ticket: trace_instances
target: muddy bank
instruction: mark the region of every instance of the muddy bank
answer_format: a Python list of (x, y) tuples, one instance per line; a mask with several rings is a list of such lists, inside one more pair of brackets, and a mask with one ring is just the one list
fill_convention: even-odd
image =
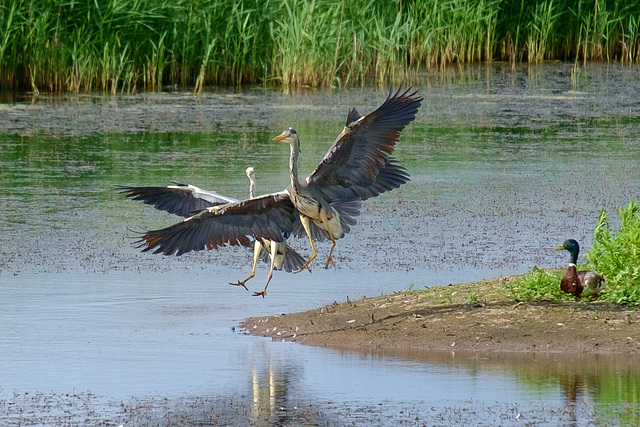
[(305, 312), (247, 319), (240, 325), (250, 334), (282, 340), (341, 349), (402, 349), (532, 352), (600, 353), (640, 354), (640, 312), (606, 302), (582, 301), (555, 303), (548, 301), (518, 302), (510, 298), (505, 286), (513, 276), (470, 284), (447, 286), (332, 304)]

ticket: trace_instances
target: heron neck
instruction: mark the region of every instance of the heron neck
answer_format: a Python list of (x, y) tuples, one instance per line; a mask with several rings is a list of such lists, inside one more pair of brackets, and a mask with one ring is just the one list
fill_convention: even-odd
[(255, 183), (252, 179), (250, 182), (250, 187), (249, 196), (250, 198), (254, 198), (255, 196)]
[(299, 141), (296, 139), (294, 139), (294, 143), (291, 144), (290, 155), (290, 178), (293, 189), (297, 192), (299, 191), (299, 187), (298, 174), (297, 164), (299, 149)]

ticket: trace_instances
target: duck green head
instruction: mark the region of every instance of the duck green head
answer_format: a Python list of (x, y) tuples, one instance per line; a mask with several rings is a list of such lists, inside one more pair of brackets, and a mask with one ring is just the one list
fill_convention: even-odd
[(567, 239), (563, 244), (558, 246), (553, 249), (557, 251), (562, 250), (566, 250), (570, 252), (571, 256), (571, 263), (576, 265), (579, 253), (579, 245), (577, 241), (573, 239)]

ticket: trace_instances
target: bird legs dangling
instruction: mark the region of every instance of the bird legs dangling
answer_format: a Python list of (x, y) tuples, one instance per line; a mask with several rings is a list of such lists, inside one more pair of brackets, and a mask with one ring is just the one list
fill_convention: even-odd
[(312, 254), (309, 258), (299, 270), (294, 273), (299, 273), (305, 270), (309, 271), (311, 274), (311, 269), (308, 265), (317, 257), (317, 251), (314, 244), (311, 234), (310, 229), (310, 221), (309, 217), (301, 214), (300, 216), (300, 220), (306, 233), (309, 240), (312, 251)]
[(328, 269), (330, 263), (335, 269), (335, 264), (332, 257), (332, 252), (335, 246), (335, 240), (331, 233), (329, 231), (329, 235), (331, 239), (331, 246), (325, 265), (325, 269)]
[(248, 289), (245, 284), (255, 276), (257, 262), (260, 256), (263, 247), (262, 243), (256, 240), (254, 246), (254, 256), (252, 269), (251, 273), (245, 280), (239, 281), (236, 283), (230, 283), (230, 285), (237, 286), (243, 286), (248, 292)]
[(271, 259), (270, 264), (270, 268), (266, 284), (264, 288), (261, 292), (254, 292), (252, 296), (261, 296), (264, 298), (266, 295), (267, 288), (273, 275), (273, 272), (276, 258), (278, 254), (278, 243), (274, 241), (271, 241), (270, 248)]
[[(304, 270), (312, 271), (309, 265), (317, 256), (317, 251), (314, 244), (311, 234), (310, 229), (310, 222), (309, 218), (303, 215), (300, 215), (300, 219), (304, 229), (308, 237), (312, 250), (312, 254), (302, 267), (294, 273), (298, 273)], [(325, 265), (326, 270), (330, 264), (336, 267), (332, 257), (332, 252), (336, 244), (335, 242), (335, 238), (329, 230), (326, 230), (328, 234), (331, 241), (331, 248), (327, 257)]]

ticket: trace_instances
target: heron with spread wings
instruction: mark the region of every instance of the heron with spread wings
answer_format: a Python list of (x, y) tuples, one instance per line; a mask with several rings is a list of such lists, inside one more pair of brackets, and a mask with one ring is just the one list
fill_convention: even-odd
[(297, 164), (300, 147), (299, 137), (294, 129), (288, 128), (273, 140), (290, 144), (290, 185), (282, 191), (237, 202), (208, 207), (183, 221), (166, 228), (146, 232), (138, 242), (143, 250), (169, 255), (233, 245), (251, 246), (252, 238), (282, 242), (292, 234), (307, 237), (313, 253), (300, 269), (311, 271), (310, 264), (317, 256), (314, 241), (330, 240), (332, 245), (324, 267), (333, 263), (332, 255), (336, 240), (342, 238), (356, 222), (355, 218), (360, 214), (361, 202), (398, 187), (410, 180), (406, 170), (391, 157), (402, 130), (414, 119), (422, 100), (414, 90), (391, 92), (383, 104), (371, 113), (361, 117), (355, 108), (349, 111), (345, 127), (312, 174), (301, 180), (298, 176)]
[[(201, 189), (193, 185), (174, 182), (171, 186), (120, 186), (121, 193), (125, 193), (127, 197), (153, 206), (157, 209), (187, 218), (205, 208), (239, 202), (236, 199), (221, 195), (215, 192)], [(266, 239), (255, 240), (254, 247), (254, 255), (251, 273), (246, 279), (230, 284), (243, 287), (248, 290), (246, 283), (254, 277), (258, 260), (268, 261), (267, 257), (270, 257), (270, 268), (265, 288), (260, 292), (255, 292), (253, 296), (266, 295), (266, 290), (273, 275), (273, 270), (283, 270), (290, 272), (297, 270), (304, 264), (305, 259), (285, 242), (273, 242)], [(248, 167), (245, 172), (250, 182), (249, 198), (253, 198), (255, 194), (255, 171), (253, 167)]]

